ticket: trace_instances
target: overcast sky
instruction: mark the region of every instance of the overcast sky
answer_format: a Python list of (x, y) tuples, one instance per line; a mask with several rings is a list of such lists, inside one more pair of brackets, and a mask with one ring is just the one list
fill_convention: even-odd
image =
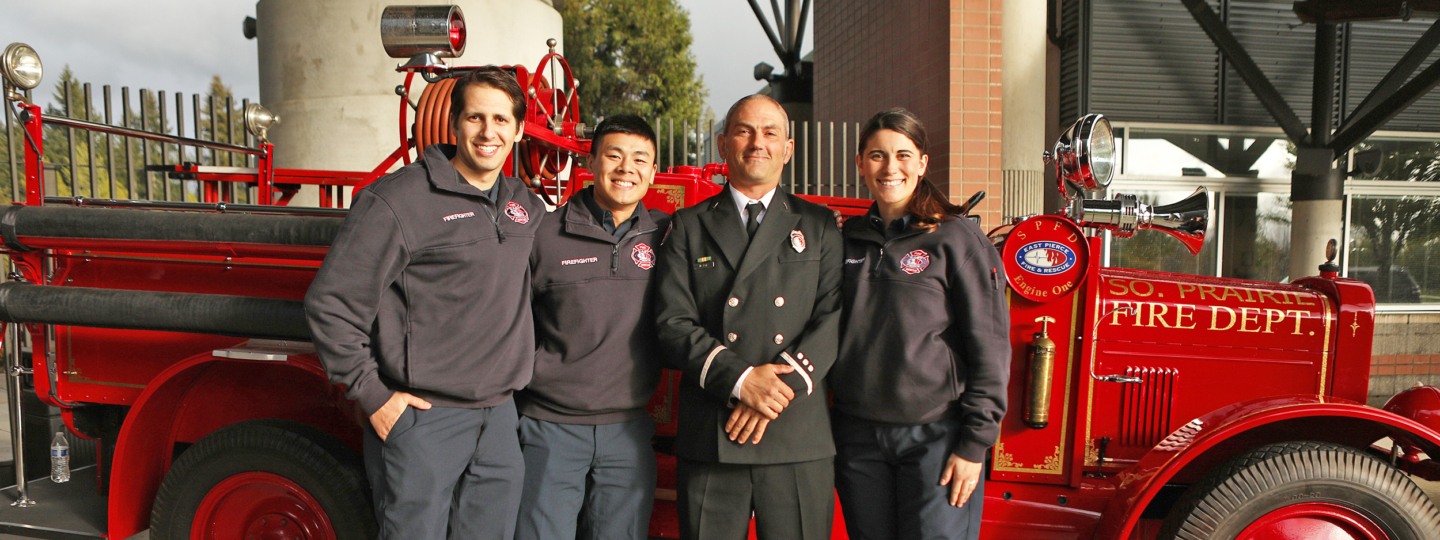
[[(218, 74), (233, 87), (237, 98), (259, 99), (255, 41), (244, 39), (241, 29), (244, 17), (254, 15), (256, 0), (25, 0), (5, 2), (4, 16), (0, 18), (0, 41), (28, 43), (38, 51), (45, 65), (45, 79), (37, 90), (45, 103), (63, 66), (68, 64), (82, 82), (92, 82), (98, 106), (101, 85), (110, 84), (117, 95), (121, 86), (130, 86), (132, 94), (140, 88), (189, 93), (204, 92), (212, 75)], [(779, 68), (779, 61), (746, 0), (678, 0), (690, 13), (697, 65), (710, 92), (706, 103), (721, 116), (732, 102), (762, 86), (752, 78), (753, 65), (764, 61)], [(812, 26), (808, 24), (803, 49), (807, 54), (813, 47)], [(769, 12), (769, 2), (759, 2)]]

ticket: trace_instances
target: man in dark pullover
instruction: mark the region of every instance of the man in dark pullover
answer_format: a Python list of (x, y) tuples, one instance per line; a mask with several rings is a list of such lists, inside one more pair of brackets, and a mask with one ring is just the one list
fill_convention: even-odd
[(528, 384), (533, 368), (534, 345), (526, 264), (535, 234), (545, 216), (545, 206), (519, 179), (503, 176), (500, 171), (522, 130), (526, 101), (514, 77), (498, 68), (485, 66), (458, 78), (451, 95), (450, 124), (459, 145), (435, 144), (424, 149), (421, 159), (356, 192), (350, 212), (309, 290), (305, 304), (317, 351), (332, 382), (342, 385), (367, 417), (364, 458), (373, 493), (381, 540), (439, 540), (449, 538), (511, 540), (524, 476), (512, 393)]
[(530, 259), (533, 278), (532, 301), (537, 342), (535, 374), (528, 388), (516, 395), (521, 415), (520, 436), (526, 467), (516, 540), (576, 539), (645, 540), (656, 483), (656, 462), (650, 443), (655, 427), (645, 407), (656, 387), (660, 373), (651, 306), (656, 255), (669, 225), (669, 216), (658, 210), (647, 210), (641, 201), (656, 174), (654, 130), (639, 116), (625, 114), (609, 117), (597, 126), (587, 167), (596, 180), (554, 213), (540, 229)]

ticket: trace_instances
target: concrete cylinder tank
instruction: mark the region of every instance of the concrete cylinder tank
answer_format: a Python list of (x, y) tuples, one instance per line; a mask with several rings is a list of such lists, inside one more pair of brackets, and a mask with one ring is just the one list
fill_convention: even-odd
[[(400, 101), (394, 90), (405, 78), (394, 69), (406, 60), (388, 57), (381, 45), (380, 16), (387, 4), (426, 3), (377, 0), (260, 0), (256, 6), (256, 28), (261, 103), (281, 118), (281, 123), (270, 131), (269, 138), (276, 145), (275, 156), (277, 167), (368, 172), (380, 163), (400, 145), (398, 117)], [(547, 39), (562, 40), (562, 21), (551, 0), (466, 0), (434, 4), (455, 4), (463, 10), (468, 36), (463, 56), (445, 61), (451, 66), (522, 65), (532, 70), (548, 50)], [(307, 187), (290, 204), (315, 206), (318, 199), (314, 187)], [(412, 100), (418, 100), (425, 83), (417, 76), (411, 90)]]

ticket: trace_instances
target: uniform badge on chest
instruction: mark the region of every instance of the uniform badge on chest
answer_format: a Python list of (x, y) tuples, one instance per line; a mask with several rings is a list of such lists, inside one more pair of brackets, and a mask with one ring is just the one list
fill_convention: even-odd
[(512, 201), (507, 204), (504, 210), (504, 214), (513, 221), (520, 224), (526, 224), (528, 221), (528, 213), (522, 206), (517, 203)]
[(792, 248), (798, 253), (803, 253), (806, 248), (806, 241), (803, 232), (799, 230), (792, 230), (790, 237)]
[(915, 250), (906, 254), (902, 259), (900, 263), (902, 270), (908, 274), (916, 274), (924, 271), (930, 262), (930, 256), (925, 250)]
[(651, 269), (654, 265), (656, 260), (656, 255), (652, 248), (644, 243), (638, 243), (632, 250), (632, 259), (636, 266), (642, 269), (647, 270)]

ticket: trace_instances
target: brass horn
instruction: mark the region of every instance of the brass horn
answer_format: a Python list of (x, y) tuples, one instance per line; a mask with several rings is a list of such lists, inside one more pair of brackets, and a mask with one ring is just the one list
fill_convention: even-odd
[(1079, 225), (1109, 230), (1121, 238), (1131, 237), (1138, 230), (1152, 229), (1162, 231), (1181, 241), (1192, 255), (1198, 254), (1203, 246), (1209, 219), (1208, 190), (1202, 186), (1191, 195), (1180, 201), (1167, 205), (1153, 206), (1139, 202), (1137, 196), (1130, 194), (1116, 194), (1113, 199), (1085, 199), (1077, 202), (1077, 213)]

